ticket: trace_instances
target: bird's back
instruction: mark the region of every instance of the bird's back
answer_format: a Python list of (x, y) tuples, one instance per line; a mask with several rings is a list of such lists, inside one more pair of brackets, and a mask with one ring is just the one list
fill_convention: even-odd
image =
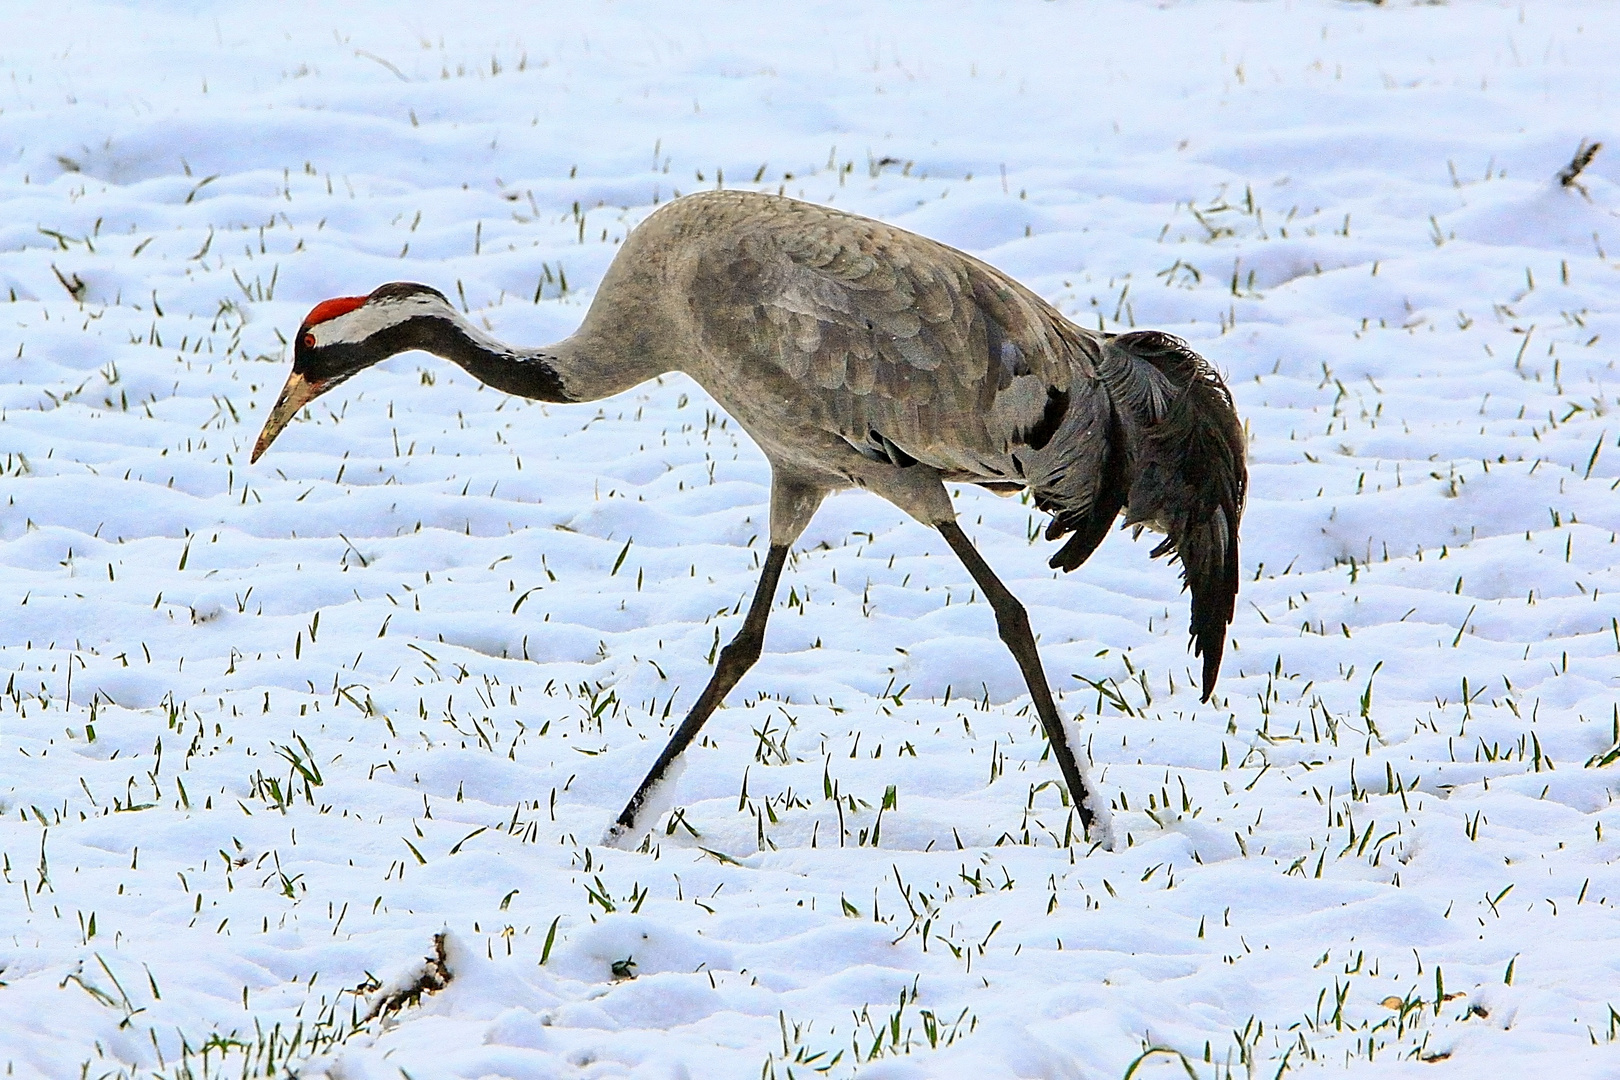
[(988, 265), (946, 245), (877, 221), (796, 200), (745, 192), (713, 192), (678, 200), (648, 222), (684, 253), (677, 295), (685, 292), (698, 354), (682, 364), (751, 430), (770, 428), (761, 445), (779, 457), (782, 431), (813, 429), (833, 435), (862, 456), (899, 465), (919, 462), (938, 470), (943, 479), (1036, 488), (1078, 452), (1107, 419), (1094, 370), (1100, 339), (1068, 322), (1034, 293)]

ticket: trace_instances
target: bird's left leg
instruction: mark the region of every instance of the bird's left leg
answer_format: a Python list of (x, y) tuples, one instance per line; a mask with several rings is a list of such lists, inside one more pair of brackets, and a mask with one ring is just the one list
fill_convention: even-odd
[(674, 780), (674, 764), (722, 700), (759, 658), (763, 647), (765, 627), (791, 542), (799, 536), (824, 498), (827, 491), (777, 480), (773, 480), (771, 516), (771, 543), (753, 599), (739, 632), (721, 651), (711, 679), (638, 788), (605, 835), (603, 843), (618, 847), (634, 840), (656, 821), (656, 814), (644, 819), (657, 791)]
[(1083, 828), (1096, 840), (1111, 848), (1112, 840), (1109, 812), (1073, 751), (1047, 682), (1024, 606), (999, 579), (955, 521), (943, 521), (935, 525), (983, 591), (995, 614), (999, 634), (1019, 665), (1073, 802), (1079, 813)]

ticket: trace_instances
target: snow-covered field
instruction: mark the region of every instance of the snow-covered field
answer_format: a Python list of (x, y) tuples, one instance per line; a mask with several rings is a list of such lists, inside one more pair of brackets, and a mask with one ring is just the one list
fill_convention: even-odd
[[(798, 1078), (1261, 1076), (1307, 1071), (1483, 1077), (1620, 1075), (1620, 545), (1620, 377), (1620, 152), (1602, 151), (1572, 187), (1554, 179), (1584, 139), (1617, 140), (1619, 13), (1611, 3), (1095, 2), (718, 7), (703, 3), (14, 5), (0, 47), (0, 566), (0, 1057), (7, 1077), (193, 1076)], [(876, 216), (957, 245), (1007, 269), (1086, 325), (1172, 329), (1224, 370), (1252, 436), (1243, 591), (1217, 699), (1197, 704), (1176, 573), (1123, 533), (1074, 575), (1054, 576), (1033, 506), (968, 489), (956, 499), (969, 533), (1030, 608), (1051, 678), (1084, 737), (1126, 843), (1111, 853), (1084, 843), (992, 615), (940, 538), (863, 493), (829, 501), (785, 573), (764, 657), (709, 725), (647, 850), (618, 853), (596, 843), (738, 626), (764, 544), (766, 463), (697, 386), (673, 375), (597, 405), (543, 406), (501, 396), (421, 353), (398, 357), (323, 398), (253, 467), (246, 455), (288, 367), (286, 341), (313, 302), (403, 279), (436, 285), (504, 338), (534, 345), (569, 333), (628, 228), (677, 193), (722, 186), (778, 191)], [(419, 977), (441, 931), (449, 986), (366, 1022), (367, 1011)]]

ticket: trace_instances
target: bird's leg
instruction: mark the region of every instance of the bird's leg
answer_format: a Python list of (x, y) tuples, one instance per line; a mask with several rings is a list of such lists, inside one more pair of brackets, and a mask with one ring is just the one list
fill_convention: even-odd
[(1065, 782), (1084, 828), (1107, 846), (1111, 844), (1106, 807), (1097, 801), (1097, 794), (1089, 785), (1085, 771), (1076, 759), (1047, 683), (1025, 608), (998, 578), (954, 520), (939, 523), (937, 527), (984, 593), (995, 614), (999, 634), (1020, 667)]
[(693, 740), (706, 721), (728, 693), (757, 660), (762, 651), (765, 627), (788, 552), (788, 544), (773, 544), (769, 549), (756, 591), (742, 626), (736, 635), (722, 650), (710, 681), (649, 772), (607, 833), (603, 841), (611, 846), (634, 838), (638, 831), (637, 820), (653, 792), (665, 781), (671, 766)]

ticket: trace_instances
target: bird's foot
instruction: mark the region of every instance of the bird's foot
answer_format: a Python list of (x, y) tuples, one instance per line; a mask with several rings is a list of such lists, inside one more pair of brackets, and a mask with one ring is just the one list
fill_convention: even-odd
[(1093, 788), (1088, 788), (1088, 796), (1084, 802), (1092, 817), (1088, 829), (1088, 837), (1094, 843), (1100, 844), (1104, 850), (1115, 851), (1117, 836), (1110, 810), (1100, 793)]
[(1081, 779), (1079, 792), (1070, 792), (1081, 801), (1087, 819), (1087, 838), (1093, 843), (1101, 845), (1104, 850), (1112, 851), (1116, 850), (1117, 835), (1108, 801), (1093, 779), (1090, 767), (1092, 763), (1087, 755), (1082, 754), (1075, 763)]
[(620, 821), (615, 821), (604, 833), (601, 842), (602, 846), (622, 850), (628, 850), (633, 839), (638, 833), (633, 822), (627, 823)]
[(677, 758), (661, 770), (655, 766), (630, 801), (603, 835), (602, 845), (628, 851), (656, 825), (666, 812), (672, 810), (676, 784), (685, 767), (684, 759)]

